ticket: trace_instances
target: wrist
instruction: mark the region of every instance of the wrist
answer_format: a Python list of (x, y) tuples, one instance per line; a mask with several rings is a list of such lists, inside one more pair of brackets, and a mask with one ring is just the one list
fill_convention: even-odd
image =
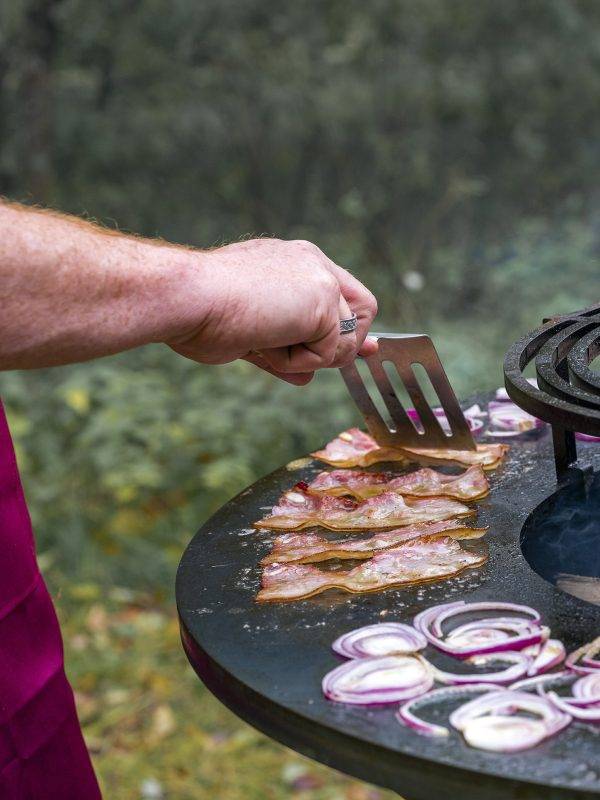
[(190, 336), (197, 330), (209, 324), (216, 301), (214, 259), (211, 251), (201, 251), (166, 245), (159, 247), (151, 246), (154, 251), (152, 261), (151, 298), (147, 288), (147, 301), (153, 308), (155, 323), (151, 341), (156, 342), (170, 343)]

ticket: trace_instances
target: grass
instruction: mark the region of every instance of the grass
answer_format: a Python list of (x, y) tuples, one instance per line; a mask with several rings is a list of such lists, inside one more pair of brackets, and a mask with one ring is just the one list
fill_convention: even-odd
[(106, 593), (94, 584), (70, 584), (49, 575), (63, 629), (68, 673), (73, 685), (84, 732), (105, 797), (111, 800), (318, 800), (390, 800), (397, 795), (348, 778), (284, 748), (236, 718), (205, 689), (188, 664), (181, 647), (174, 608), (118, 587)]

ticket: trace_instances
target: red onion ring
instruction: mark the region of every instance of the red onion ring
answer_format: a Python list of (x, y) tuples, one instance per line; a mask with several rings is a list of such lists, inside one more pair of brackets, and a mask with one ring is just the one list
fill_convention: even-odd
[[(574, 651), (566, 659), (565, 665), (574, 672), (581, 675), (590, 674), (596, 672), (600, 667), (595, 665), (598, 663), (594, 660), (594, 656), (600, 651), (600, 637), (597, 638)], [(581, 660), (581, 663), (577, 663)]]
[(464, 647), (466, 646), (473, 647), (492, 642), (505, 641), (510, 638), (509, 633), (497, 626), (485, 626), (481, 623), (467, 631), (453, 631), (446, 637), (446, 643), (453, 646)]
[(566, 651), (562, 641), (555, 639), (547, 639), (543, 644), (539, 652), (530, 666), (528, 675), (535, 676), (547, 671), (562, 663), (566, 656)]
[(558, 709), (579, 721), (583, 721), (593, 723), (600, 723), (600, 703), (596, 702), (596, 705), (590, 705), (587, 707), (582, 707), (577, 704), (573, 698), (565, 698), (561, 697), (554, 692), (544, 693), (544, 697)]
[(589, 674), (576, 681), (572, 689), (573, 696), (579, 700), (595, 703), (600, 703), (600, 672)]
[(539, 692), (539, 687), (543, 686), (545, 683), (559, 681), (564, 681), (567, 679), (573, 680), (572, 674), (565, 670), (556, 673), (548, 674), (549, 673), (540, 674), (517, 681), (507, 687), (512, 690), (525, 691), (537, 689)]
[[(469, 646), (476, 646), (495, 641), (506, 641), (510, 639), (509, 632), (520, 634), (526, 630), (532, 628), (532, 623), (527, 620), (521, 620), (517, 618), (506, 618), (500, 617), (469, 622), (457, 627), (448, 633), (445, 640), (447, 645), (464, 647)], [(539, 649), (538, 645), (532, 645), (536, 649), (535, 656)]]
[(439, 610), (431, 626), (435, 635), (439, 637), (443, 636), (442, 624), (452, 616), (458, 614), (482, 611), (509, 611), (515, 614), (515, 620), (519, 621), (518, 615), (530, 616), (535, 624), (540, 624), (541, 620), (540, 613), (531, 607), (512, 603), (500, 602), (479, 602), (467, 603), (464, 601), (457, 601), (452, 603), (435, 606), (429, 611)]
[(522, 409), (510, 400), (499, 400), (489, 402), (488, 407), (489, 420), (491, 425), (496, 426), (496, 430), (487, 430), (486, 435), (503, 437), (512, 436), (517, 436), (526, 433), (543, 426), (543, 422)]
[(327, 674), (323, 679), (322, 688), (325, 697), (336, 702), (363, 705), (392, 703), (408, 699), (426, 693), (433, 684), (433, 672), (429, 664), (419, 656), (405, 655), (403, 656), (388, 656), (380, 658), (368, 658), (354, 659), (339, 666)]
[(594, 670), (600, 670), (600, 660), (592, 658), (588, 656), (584, 656), (581, 660), (581, 664)]
[[(477, 405), (472, 406), (463, 410), (463, 414), (469, 426), (471, 433), (475, 433), (479, 431), (483, 428), (483, 421), (480, 417), (488, 415)], [(450, 434), (450, 427), (444, 410), (440, 407), (436, 407), (432, 409), (435, 416), (438, 420), (443, 430)], [(413, 407), (406, 410), (407, 415), (413, 422), (420, 423), (420, 418), (418, 412)]]
[(434, 666), (434, 678), (441, 683), (453, 686), (481, 683), (482, 681), (488, 684), (508, 684), (517, 680), (527, 673), (531, 663), (531, 658), (519, 652), (506, 652), (469, 658), (470, 662), (483, 666), (490, 661), (505, 661), (513, 664), (500, 672), (487, 673), (455, 674), (441, 670)]
[[(564, 713), (543, 697), (512, 690), (501, 690), (475, 699), (462, 706), (450, 715), (450, 724), (461, 732), (468, 744), (479, 749), (510, 753), (528, 749), (557, 733), (569, 724), (572, 718), (568, 713)], [(536, 715), (539, 719), (517, 716), (517, 710)]]
[(575, 438), (582, 441), (592, 442), (596, 442), (600, 441), (600, 437), (582, 433), (579, 432), (575, 432)]
[(445, 737), (449, 735), (449, 730), (442, 726), (427, 722), (414, 715), (413, 709), (424, 704), (449, 697), (453, 697), (475, 692), (498, 691), (497, 684), (475, 683), (470, 685), (446, 687), (430, 691), (426, 694), (409, 700), (400, 707), (396, 715), (397, 720), (423, 735), (435, 737)]
[(554, 692), (545, 692), (542, 686), (538, 688), (539, 693), (563, 711), (569, 713), (577, 720), (591, 722), (600, 722), (600, 671), (577, 679), (572, 688), (572, 696), (561, 697)]
[(427, 644), (425, 637), (409, 625), (401, 623), (389, 622), (370, 625), (359, 628), (342, 635), (333, 642), (332, 649), (341, 656), (352, 659), (370, 657), (380, 657), (389, 655), (414, 653), (425, 648)]
[[(538, 612), (527, 606), (510, 603), (477, 602), (468, 604), (463, 601), (435, 606), (416, 615), (413, 622), (414, 626), (436, 648), (448, 654), (461, 659), (491, 653), (520, 650), (542, 642), (547, 634), (540, 626), (540, 616)], [(480, 611), (509, 611), (519, 615), (531, 617), (531, 620), (519, 620), (522, 631), (515, 636), (507, 639), (474, 646), (455, 646), (450, 642), (443, 640), (443, 623), (457, 614), (470, 613)], [(480, 621), (481, 627), (487, 627), (488, 620)], [(489, 620), (491, 625), (498, 624), (498, 620)]]

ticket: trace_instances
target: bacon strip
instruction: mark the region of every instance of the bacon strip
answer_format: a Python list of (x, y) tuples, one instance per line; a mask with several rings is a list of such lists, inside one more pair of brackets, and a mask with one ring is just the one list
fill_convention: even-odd
[(310, 495), (299, 483), (293, 490), (284, 493), (278, 504), (274, 506), (270, 515), (255, 523), (255, 527), (276, 530), (297, 530), (318, 525), (333, 530), (384, 530), (416, 523), (468, 516), (475, 512), (467, 506), (453, 500), (442, 498), (416, 499), (406, 499), (394, 492), (387, 492), (363, 501), (355, 501), (348, 498)]
[(473, 501), (484, 497), (489, 491), (489, 485), (481, 466), (472, 466), (460, 475), (446, 475), (429, 468), (424, 468), (395, 478), (387, 473), (363, 472), (355, 470), (343, 469), (321, 472), (306, 488), (310, 494), (326, 494), (332, 496), (350, 495), (358, 499), (364, 499), (389, 491), (393, 491), (405, 497), (446, 497), (458, 500)]
[(299, 533), (288, 533), (277, 536), (274, 541), (271, 553), (261, 560), (261, 565), (276, 563), (313, 563), (333, 559), (364, 559), (371, 558), (379, 552), (392, 548), (411, 540), (425, 537), (432, 539), (447, 536), (457, 540), (482, 538), (488, 528), (468, 528), (458, 519), (431, 523), (423, 523), (386, 532), (380, 532), (361, 539), (354, 537), (331, 541), (317, 534)]
[(426, 537), (417, 539), (382, 553), (348, 571), (326, 571), (310, 565), (292, 564), (273, 564), (265, 567), (262, 577), (261, 588), (257, 596), (259, 602), (295, 600), (312, 596), (331, 588), (336, 588), (353, 593), (371, 592), (387, 588), (413, 585), (453, 577), (467, 568), (481, 566), (488, 556), (474, 554), (462, 549), (458, 542), (449, 537), (430, 539)]
[(372, 437), (356, 428), (350, 428), (328, 443), (324, 449), (314, 452), (311, 455), (335, 467), (345, 467), (368, 466), (376, 463), (394, 461), (420, 461), (425, 463), (440, 464), (455, 463), (464, 466), (480, 465), (486, 470), (491, 470), (497, 467), (508, 450), (508, 444), (477, 444), (477, 451), (460, 451), (448, 449), (419, 449), (380, 447)]

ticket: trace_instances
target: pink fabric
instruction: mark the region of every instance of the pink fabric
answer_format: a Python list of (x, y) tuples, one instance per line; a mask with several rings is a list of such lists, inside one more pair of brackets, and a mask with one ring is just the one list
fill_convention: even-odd
[(0, 800), (100, 800), (101, 796), (77, 718), (72, 691), (64, 672), (62, 640), (53, 605), (37, 566), (33, 536), (4, 411), (0, 405)]

